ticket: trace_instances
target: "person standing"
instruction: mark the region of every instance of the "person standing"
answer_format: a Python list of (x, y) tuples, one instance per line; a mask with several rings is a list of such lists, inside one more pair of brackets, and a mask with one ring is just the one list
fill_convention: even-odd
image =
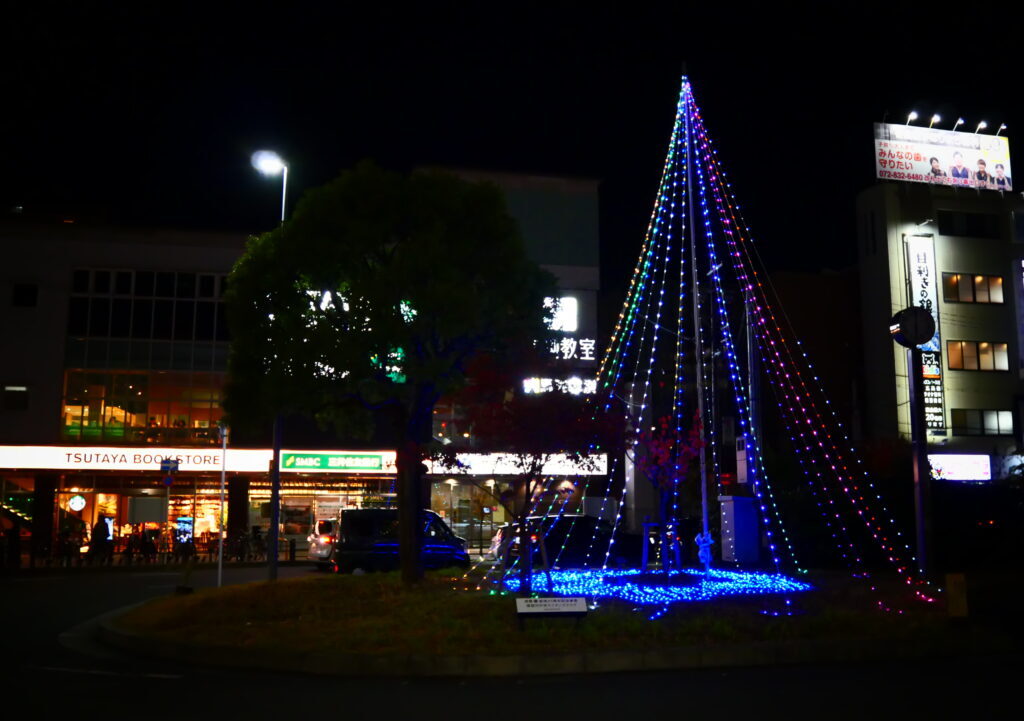
[(108, 550), (111, 544), (110, 531), (104, 514), (99, 514), (97, 521), (93, 527), (90, 542), (90, 554), (93, 558), (93, 562), (102, 565), (106, 564), (111, 555)]

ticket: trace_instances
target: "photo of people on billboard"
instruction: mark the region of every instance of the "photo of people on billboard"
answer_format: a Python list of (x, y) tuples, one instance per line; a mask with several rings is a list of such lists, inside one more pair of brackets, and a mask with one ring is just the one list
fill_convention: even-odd
[(876, 177), (886, 179), (1003, 191), (1013, 190), (1008, 138), (1000, 136), (965, 133), (906, 125), (875, 123)]

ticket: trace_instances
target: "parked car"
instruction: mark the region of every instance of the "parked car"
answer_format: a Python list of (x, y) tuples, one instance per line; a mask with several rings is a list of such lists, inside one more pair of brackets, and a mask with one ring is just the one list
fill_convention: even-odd
[(337, 539), (336, 532), (337, 521), (333, 519), (322, 519), (317, 521), (307, 539), (309, 545), (308, 558), (316, 563), (319, 568), (325, 570), (331, 568), (333, 564), (334, 547)]
[[(397, 509), (360, 509), (342, 511), (331, 563), (335, 571), (345, 573), (361, 569), (366, 571), (393, 570), (399, 568), (399, 538)], [(455, 535), (435, 512), (423, 510), (420, 517), (423, 524), (423, 545), (421, 557), (424, 567), (432, 569), (454, 566), (468, 567), (470, 563), (465, 540)]]
[[(549, 563), (556, 568), (602, 567), (608, 553), (608, 566), (618, 568), (639, 567), (642, 557), (642, 536), (625, 532), (621, 527), (614, 532), (614, 543), (609, 554), (609, 547), (613, 534), (613, 525), (607, 521), (590, 516), (575, 514), (529, 517), (527, 521), (532, 532), (543, 536)], [(497, 530), (492, 540), (487, 556), (497, 561), (501, 544), (506, 535), (514, 532), (514, 524), (506, 524)], [(519, 558), (520, 540), (518, 533), (511, 541), (511, 559)], [(534, 559), (535, 567), (539, 567), (542, 558), (538, 552)]]

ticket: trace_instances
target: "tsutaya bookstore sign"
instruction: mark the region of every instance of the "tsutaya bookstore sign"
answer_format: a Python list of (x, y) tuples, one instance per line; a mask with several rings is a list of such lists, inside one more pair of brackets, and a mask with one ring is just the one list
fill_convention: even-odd
[[(222, 463), (222, 451), (218, 448), (163, 448), (68, 446), (0, 446), (0, 468), (26, 470), (92, 471), (144, 471), (158, 473), (163, 460), (177, 460), (179, 472), (219, 472), (223, 466), (228, 473), (266, 473), (272, 460), (272, 451), (268, 449), (227, 449), (226, 465)], [(392, 475), (396, 473), (396, 452), (390, 451), (281, 450), (281, 472), (286, 473), (332, 473)], [(522, 472), (515, 456), (507, 454), (458, 454), (459, 467), (451, 469), (428, 462), (429, 472), (499, 475), (515, 475)], [(593, 457), (590, 461), (578, 464), (565, 454), (556, 454), (547, 459), (542, 471), (546, 475), (602, 475), (607, 472), (607, 457), (602, 454)]]
[(1005, 136), (951, 131), (899, 124), (874, 124), (876, 178), (1004, 191), (1013, 190), (1008, 140)]
[[(120, 471), (159, 471), (161, 463), (164, 459), (178, 460), (178, 472), (219, 472), (223, 467), (231, 473), (266, 473), (273, 456), (271, 449), (228, 449), (225, 465), (220, 448), (117, 447), (37, 446), (0, 446), (0, 468), (21, 469)], [(357, 451), (301, 451), (281, 450), (281, 472), (298, 472), (395, 473), (395, 452)], [(312, 459), (325, 464), (323, 468), (315, 467)]]

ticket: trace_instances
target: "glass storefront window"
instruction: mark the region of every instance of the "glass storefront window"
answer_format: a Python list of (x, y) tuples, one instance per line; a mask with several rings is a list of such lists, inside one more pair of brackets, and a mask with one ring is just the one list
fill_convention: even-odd
[(159, 443), (183, 445), (217, 443), (216, 427), (222, 416), (221, 402), (224, 374), (155, 371), (151, 372), (132, 371), (101, 373), (70, 370), (65, 375), (64, 402), (62, 406), (62, 438), (73, 441)]

